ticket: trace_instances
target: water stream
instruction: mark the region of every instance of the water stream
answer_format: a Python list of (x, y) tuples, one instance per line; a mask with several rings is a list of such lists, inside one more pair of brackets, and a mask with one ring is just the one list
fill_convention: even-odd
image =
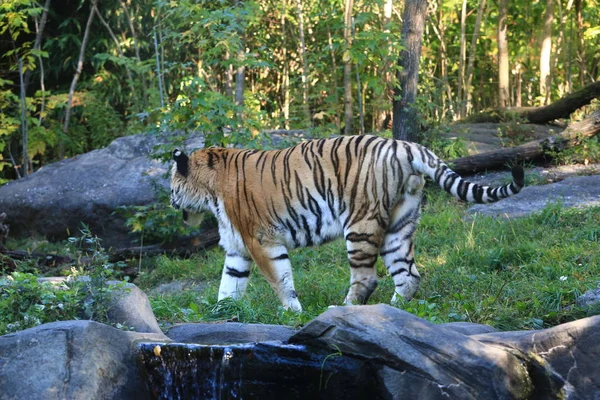
[(319, 399), (364, 399), (373, 388), (365, 383), (366, 369), (365, 362), (344, 356), (338, 352), (331, 352), (278, 342), (263, 342), (249, 344), (210, 346), (195, 344), (169, 343), (139, 343), (140, 359), (148, 386), (155, 399)]

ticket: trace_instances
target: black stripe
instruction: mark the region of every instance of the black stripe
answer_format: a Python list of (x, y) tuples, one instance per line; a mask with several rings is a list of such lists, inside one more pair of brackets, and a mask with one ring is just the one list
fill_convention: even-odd
[(232, 267), (226, 266), (226, 274), (236, 278), (245, 278), (249, 277), (250, 271), (241, 271), (236, 269)]
[(288, 253), (283, 253), (275, 257), (271, 258), (271, 260), (282, 260), (289, 259), (289, 257)]

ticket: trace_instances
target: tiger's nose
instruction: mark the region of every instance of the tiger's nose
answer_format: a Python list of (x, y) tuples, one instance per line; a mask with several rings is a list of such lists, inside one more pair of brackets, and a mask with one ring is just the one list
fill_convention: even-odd
[(172, 207), (176, 210), (179, 210), (180, 208), (180, 207), (172, 198), (170, 202), (170, 203)]

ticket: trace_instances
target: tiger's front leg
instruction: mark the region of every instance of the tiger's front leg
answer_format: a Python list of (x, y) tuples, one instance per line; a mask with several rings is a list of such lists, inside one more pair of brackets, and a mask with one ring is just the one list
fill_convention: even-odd
[(218, 301), (230, 297), (234, 299), (238, 299), (242, 297), (246, 290), (250, 273), (252, 260), (250, 256), (245, 250), (241, 251), (227, 251), (218, 295)]
[(248, 249), (257, 265), (273, 289), (277, 294), (285, 310), (290, 309), (295, 312), (301, 312), (302, 308), (295, 290), (291, 264), (289, 258), (288, 251), (285, 246), (271, 243), (261, 243), (257, 240), (253, 239)]

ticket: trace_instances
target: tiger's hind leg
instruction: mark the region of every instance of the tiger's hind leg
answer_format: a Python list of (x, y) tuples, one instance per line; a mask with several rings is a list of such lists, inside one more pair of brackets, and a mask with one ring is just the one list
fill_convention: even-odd
[(365, 304), (378, 285), (375, 264), (377, 259), (383, 233), (383, 229), (374, 223), (371, 229), (361, 229), (361, 231), (369, 231), (375, 233), (361, 233), (352, 231), (346, 234), (346, 243), (348, 258), (351, 269), (350, 289), (344, 301), (345, 305), (358, 304)]
[(387, 268), (394, 281), (395, 287), (395, 292), (392, 299), (392, 303), (396, 302), (400, 296), (407, 300), (411, 299), (418, 290), (421, 279), (414, 260), (414, 248), (413, 237), (419, 220), (424, 180), (421, 176), (411, 175), (408, 179), (403, 198), (393, 211), (391, 221), (386, 233), (380, 253)]
[(244, 250), (242, 251), (227, 251), (218, 295), (218, 301), (230, 297), (236, 299), (242, 298), (246, 290), (249, 278), (252, 260), (249, 254)]
[(288, 254), (288, 250), (285, 246), (272, 243), (261, 243), (257, 240), (253, 240), (251, 245), (248, 249), (257, 265), (278, 296), (282, 304), (285, 309), (290, 309), (295, 312), (301, 312), (302, 308), (295, 290), (291, 265)]

